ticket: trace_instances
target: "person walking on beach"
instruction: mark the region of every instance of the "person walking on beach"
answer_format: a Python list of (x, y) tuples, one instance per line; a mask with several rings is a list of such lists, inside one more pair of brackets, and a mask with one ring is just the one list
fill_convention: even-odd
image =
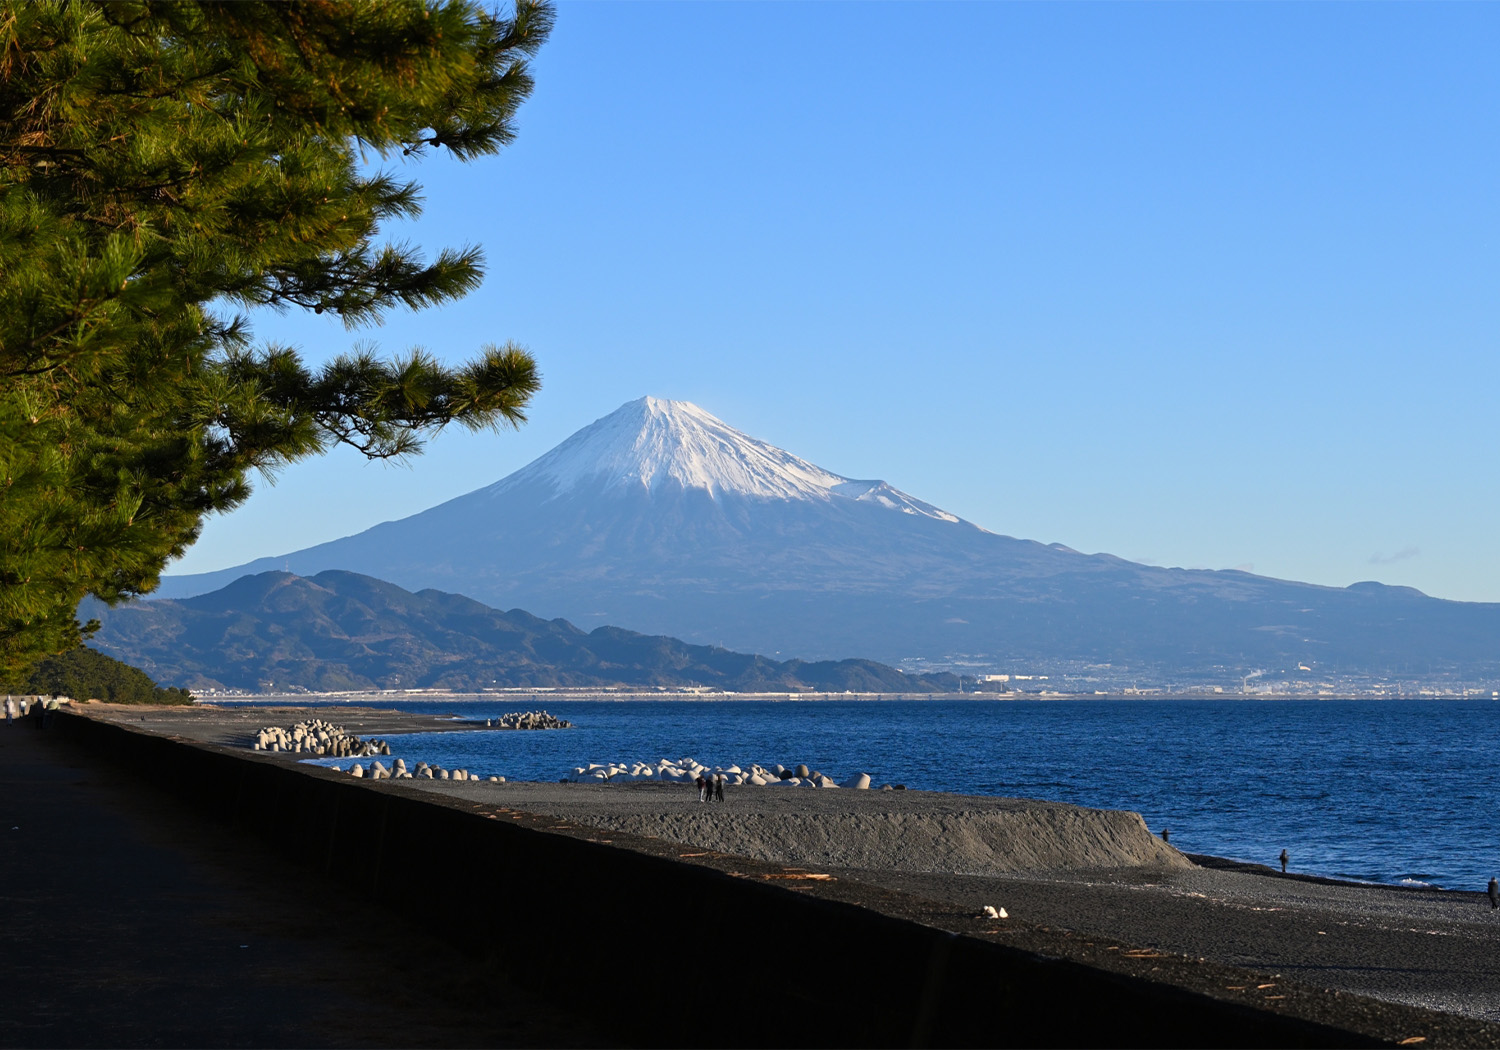
[(1492, 911), (1500, 907), (1500, 879), (1492, 877), (1488, 884), (1488, 894), (1491, 904)]
[(699, 793), (699, 802), (704, 802), (708, 800), (708, 781), (700, 774), (696, 779), (696, 783)]
[(1289, 853), (1284, 847), (1280, 854), (1279, 858), (1283, 874), (1286, 873), (1289, 861)]
[(715, 802), (724, 802), (724, 786), (726, 779), (725, 775), (719, 774), (714, 776), (714, 789), (713, 796)]

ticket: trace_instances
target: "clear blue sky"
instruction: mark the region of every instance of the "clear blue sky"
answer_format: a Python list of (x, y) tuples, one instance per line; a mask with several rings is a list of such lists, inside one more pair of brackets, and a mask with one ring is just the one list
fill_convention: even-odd
[(433, 248), (477, 240), (488, 252), (487, 283), (462, 302), (354, 333), (311, 315), (257, 316), (258, 334), (298, 345), (315, 361), (367, 338), (392, 351), (418, 344), (456, 362), (487, 341), (517, 340), (538, 355), (546, 384), (521, 432), (443, 435), (407, 468), (365, 464), (347, 452), (292, 467), (237, 512), (215, 519), (175, 572), (203, 571), (307, 546), (416, 511), (500, 478), (619, 404), (646, 394), (694, 401), (737, 427), (845, 476), (882, 479), (994, 531), (1172, 566), (1230, 568), (1336, 585), (1374, 578), (1457, 599), (1500, 601), (1497, 381), (1500, 363), (1500, 4), (1399, 4), (563, 3), (511, 149), (466, 167), (434, 155), (413, 171), (429, 195), (425, 216), (390, 233)]

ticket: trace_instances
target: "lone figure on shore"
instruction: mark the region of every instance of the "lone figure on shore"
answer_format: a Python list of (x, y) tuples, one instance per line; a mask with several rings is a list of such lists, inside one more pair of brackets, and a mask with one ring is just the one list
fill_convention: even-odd
[(1500, 907), (1500, 879), (1492, 877), (1488, 884), (1488, 894), (1491, 904), (1492, 911)]
[(1284, 847), (1279, 856), (1282, 872), (1286, 874), (1289, 861), (1289, 853)]

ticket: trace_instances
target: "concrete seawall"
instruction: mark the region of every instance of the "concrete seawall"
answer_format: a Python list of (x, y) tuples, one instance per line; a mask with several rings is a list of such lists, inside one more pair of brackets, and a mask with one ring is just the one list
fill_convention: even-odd
[[(458, 799), (418, 798), (387, 785), (235, 750), (161, 736), (60, 711), (55, 730), (100, 758), (118, 761), (211, 820), (258, 837), (332, 879), (348, 894), (415, 919), (524, 983), (561, 991), (627, 1042), (654, 1045), (997, 1046), (1378, 1046), (1362, 1035), (994, 944), (706, 868), (495, 819), (493, 808)], [(722, 946), (712, 958), (681, 953), (681, 944)], [(761, 961), (768, 949), (785, 953), (775, 965)], [(330, 931), (329, 936), (365, 936), (370, 930)], [(432, 965), (474, 965), (458, 956)]]

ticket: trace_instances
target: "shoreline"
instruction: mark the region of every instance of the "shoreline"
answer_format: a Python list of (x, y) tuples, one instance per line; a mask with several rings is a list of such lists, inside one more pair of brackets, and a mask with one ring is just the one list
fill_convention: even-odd
[[(791, 1030), (822, 1045), (874, 1045), (911, 1038), (913, 1045), (990, 1045), (1007, 1034), (1022, 1045), (1382, 1045), (1405, 1039), (1429, 1046), (1500, 1046), (1500, 1027), (1457, 1016), (1323, 990), (1259, 971), (1139, 946), (1139, 939), (1098, 942), (1040, 921), (1037, 915), (988, 920), (965, 906), (819, 868), (803, 869), (681, 846), (664, 839), (616, 833), (512, 805), (463, 781), (453, 795), (408, 789), (409, 781), (360, 781), (273, 755), (193, 742), (65, 712), (56, 722), (57, 742), (99, 770), (116, 770), (148, 809), (172, 811), (229, 831), (251, 848), (292, 858), (326, 892), (367, 912), (360, 931), (380, 926), (385, 909), (452, 940), (441, 961), (457, 965), (464, 950), (504, 965), (536, 989), (568, 988), (571, 1008), (641, 1046), (677, 1041), (664, 1032), (739, 1031), (751, 1045), (774, 1045)], [(679, 954), (692, 946), (736, 959), (716, 995), (683, 998)], [(533, 785), (577, 797), (652, 793), (587, 786)], [(670, 965), (614, 965), (660, 954), (665, 937)], [(683, 801), (681, 809), (727, 818), (733, 810)], [(363, 952), (384, 966), (387, 951)], [(314, 927), (340, 941), (340, 929)]]
[[(78, 710), (111, 721), (118, 721), (170, 735), (179, 735), (204, 743), (249, 749), (256, 730), (282, 716), (282, 721), (297, 721), (306, 717), (328, 715), (328, 709), (300, 707), (294, 704), (267, 706), (244, 704), (222, 706), (201, 703), (182, 707), (155, 707), (110, 704), (96, 701), (80, 704), (74, 703)], [(497, 732), (517, 731), (484, 726), (483, 721), (457, 718), (450, 714), (425, 714), (353, 705), (336, 709), (341, 723), (362, 737), (430, 733), (454, 733), (490, 729)], [(1351, 887), (1371, 887), (1415, 893), (1484, 894), (1475, 891), (1431, 885), (1409, 885), (1361, 880), (1311, 872), (1281, 872), (1261, 862), (1223, 855), (1183, 852), (1202, 866), (1274, 878)], [(267, 752), (290, 761), (329, 768), (331, 760), (315, 759), (305, 754)], [(509, 785), (552, 784), (551, 780), (506, 780)], [(924, 792), (913, 790), (912, 794), (948, 795), (968, 798), (955, 792)], [(788, 789), (743, 787), (735, 791), (779, 791)], [(611, 784), (610, 788), (627, 789), (633, 784)], [(370, 760), (342, 759), (345, 763)], [(680, 788), (691, 792), (691, 785)]]
[[(926, 792), (740, 790), (723, 806), (697, 804), (696, 793), (677, 784), (598, 785), (521, 782), (381, 780), (368, 788), (488, 812), (554, 833), (734, 873), (755, 870), (826, 873), (828, 880), (789, 887), (1048, 956), (1146, 977), (1223, 998), (1242, 999), (1266, 983), (1283, 986), (1289, 997), (1351, 993), (1377, 1002), (1435, 1010), (1478, 1025), (1459, 1045), (1500, 1045), (1500, 920), (1492, 917), (1482, 893), (1362, 883), (1267, 870), (1262, 866), (1202, 855), (1196, 863), (1050, 866), (980, 871), (949, 864), (870, 864), (892, 842), (905, 849), (923, 828), (934, 843), (983, 839), (976, 811), (1078, 812), (1078, 807)], [(262, 724), (266, 708), (156, 712), (88, 705), (86, 713), (152, 732), (242, 750), (252, 722)], [(467, 728), (441, 716), (361, 712), (361, 733)], [(310, 776), (339, 776), (302, 765), (298, 754), (256, 752), (253, 759), (304, 768)], [(985, 905), (1007, 908), (1010, 917), (999, 923), (979, 917)], [(760, 851), (743, 849), (747, 822)]]
[(566, 701), (594, 703), (651, 701), (670, 702), (786, 702), (796, 703), (833, 702), (1059, 702), (1098, 701), (1121, 702), (1167, 701), (1178, 702), (1279, 702), (1302, 701), (1415, 703), (1430, 701), (1500, 702), (1500, 696), (1453, 693), (1414, 696), (1367, 693), (1300, 693), (1278, 694), (1199, 691), (1163, 692), (1128, 691), (1076, 692), (967, 691), (960, 693), (893, 692), (774, 692), (672, 691), (542, 688), (470, 693), (439, 691), (338, 691), (326, 693), (200, 694), (197, 706), (236, 706), (383, 703), (411, 702), (444, 704)]

